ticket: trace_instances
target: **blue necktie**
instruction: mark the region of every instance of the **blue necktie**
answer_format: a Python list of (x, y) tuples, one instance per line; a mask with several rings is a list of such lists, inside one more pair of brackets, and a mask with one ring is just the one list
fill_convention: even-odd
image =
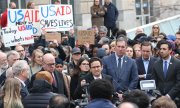
[(120, 74), (121, 68), (121, 58), (119, 58), (118, 61), (118, 68)]
[(164, 64), (164, 75), (166, 79), (166, 77), (168, 68), (167, 67), (167, 61), (165, 61)]

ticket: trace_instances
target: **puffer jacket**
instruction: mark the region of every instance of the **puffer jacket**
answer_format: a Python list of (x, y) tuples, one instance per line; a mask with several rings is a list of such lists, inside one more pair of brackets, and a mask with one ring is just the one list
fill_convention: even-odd
[(24, 108), (47, 108), (47, 106), (51, 97), (55, 95), (58, 95), (56, 94), (51, 92), (52, 88), (50, 84), (45, 80), (34, 80), (33, 86), (31, 90), (31, 93), (23, 99), (23, 102)]

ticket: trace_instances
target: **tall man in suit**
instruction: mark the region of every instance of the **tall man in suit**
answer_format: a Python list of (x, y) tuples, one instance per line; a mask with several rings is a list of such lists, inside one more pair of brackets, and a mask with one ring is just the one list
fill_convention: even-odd
[(130, 89), (130, 90), (135, 89), (137, 88), (138, 80), (138, 72), (136, 64), (134, 60), (130, 58), (125, 55), (126, 54), (127, 40), (125, 38), (121, 37), (116, 40), (115, 53), (112, 54), (108, 56), (103, 59), (103, 73), (108, 75), (112, 76), (113, 79), (117, 82), (116, 87), (117, 87), (116, 90), (121, 91), (126, 91)]
[(22, 99), (26, 97), (29, 93), (27, 88), (28, 84), (27, 86), (25, 82), (29, 77), (29, 71), (30, 69), (28, 64), (27, 61), (23, 60), (19, 60), (15, 62), (12, 67), (12, 71), (14, 75), (15, 78), (19, 80), (21, 84), (21, 88), (20, 93), (22, 97)]
[(138, 75), (140, 80), (147, 80), (151, 79), (151, 74), (154, 62), (156, 61), (156, 57), (155, 59), (152, 55), (152, 50), (153, 48), (150, 42), (143, 42), (141, 45), (141, 51), (142, 57), (141, 57), (137, 59), (136, 60), (137, 67), (138, 69)]
[(180, 96), (179, 91), (180, 93), (180, 61), (171, 55), (172, 50), (172, 46), (170, 42), (163, 40), (159, 42), (160, 55), (161, 59), (156, 62), (153, 67), (153, 69), (152, 76), (156, 83), (156, 84), (157, 89), (161, 92), (162, 95), (166, 95), (168, 97), (172, 99), (176, 99), (175, 98)]
[(78, 98), (83, 98), (80, 96), (84, 93), (85, 93), (83, 89), (83, 87), (86, 85), (84, 84), (89, 84), (94, 80), (99, 79), (103, 79), (107, 80), (112, 83), (113, 81), (112, 77), (108, 75), (102, 74), (102, 70), (103, 68), (101, 59), (97, 58), (98, 57), (94, 57), (90, 59), (89, 64), (90, 69), (90, 73), (84, 77), (81, 78), (75, 91), (74, 97), (80, 99)]

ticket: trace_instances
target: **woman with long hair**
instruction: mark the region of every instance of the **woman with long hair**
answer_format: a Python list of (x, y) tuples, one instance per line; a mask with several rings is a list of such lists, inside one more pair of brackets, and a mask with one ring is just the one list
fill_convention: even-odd
[(155, 38), (158, 36), (159, 36), (160, 32), (160, 28), (159, 25), (156, 24), (152, 26), (152, 31), (150, 35), (151, 36)]
[(77, 88), (79, 78), (83, 77), (88, 74), (90, 69), (89, 66), (89, 59), (85, 58), (80, 58), (77, 64), (77, 68), (76, 66), (75, 68), (71, 75), (70, 89), (71, 97), (73, 98), (74, 93), (76, 88)]
[(31, 72), (31, 76), (36, 73), (40, 71), (42, 68), (42, 58), (44, 54), (42, 51), (43, 50), (37, 49), (33, 51), (31, 61), (30, 68)]
[(8, 78), (5, 82), (3, 90), (3, 94), (1, 100), (2, 98), (2, 103), (1, 106), (0, 104), (1, 108), (23, 108), (23, 105), (21, 101), (21, 94), (20, 96), (21, 85), (19, 81), (17, 79), (13, 78)]
[(92, 22), (92, 26), (96, 25), (98, 27), (99, 29), (99, 27), (104, 25), (104, 17), (103, 17), (105, 14), (105, 10), (104, 9), (100, 4), (100, 0), (94, 0), (94, 3), (92, 7), (91, 8), (91, 14), (92, 18), (91, 16)]

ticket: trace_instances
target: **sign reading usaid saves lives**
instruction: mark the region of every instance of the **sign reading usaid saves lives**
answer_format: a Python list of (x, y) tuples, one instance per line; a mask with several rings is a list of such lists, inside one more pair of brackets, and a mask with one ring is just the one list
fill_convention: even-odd
[(33, 26), (30, 24), (26, 25), (24, 25), (14, 26), (2, 28), (3, 41), (5, 46), (5, 47), (14, 46), (18, 44), (24, 45), (26, 44), (30, 44), (34, 43), (33, 30)]
[(18, 25), (16, 26), (21, 25), (32, 24), (33, 26), (33, 32), (34, 32), (33, 34), (37, 36), (40, 36), (41, 34), (41, 32), (39, 20), (39, 10), (37, 9), (8, 9), (8, 27)]
[(68, 31), (73, 28), (73, 14), (72, 5), (40, 5), (39, 7), (39, 11), (40, 23), (41, 29), (44, 29), (46, 31)]

